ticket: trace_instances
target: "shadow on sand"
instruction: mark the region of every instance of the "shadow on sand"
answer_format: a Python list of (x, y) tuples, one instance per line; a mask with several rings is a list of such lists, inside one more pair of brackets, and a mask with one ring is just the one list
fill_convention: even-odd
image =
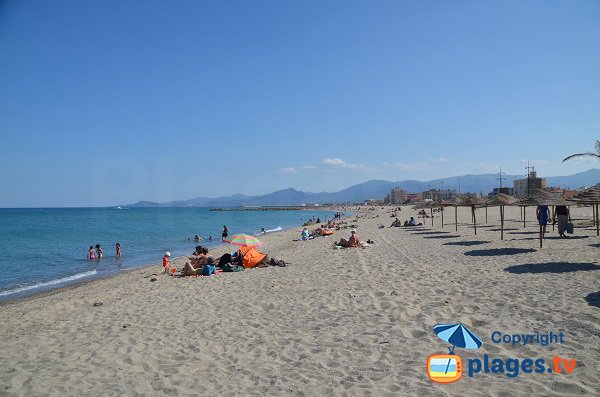
[(596, 243), (594, 244), (590, 244), (591, 247), (600, 248), (600, 243)]
[(489, 241), (458, 241), (456, 242), (450, 242), (444, 243), (444, 245), (463, 246), (472, 246), (486, 244), (491, 242)]
[(549, 263), (530, 264), (526, 264), (510, 266), (504, 269), (506, 271), (513, 274), (536, 273), (562, 273), (580, 271), (587, 271), (600, 270), (600, 265), (592, 263), (579, 263), (557, 262), (547, 262)]
[(585, 297), (586, 302), (587, 301), (589, 305), (594, 306), (600, 308), (600, 291), (593, 293), (591, 293)]
[(532, 234), (536, 233), (539, 234), (539, 231), (523, 231), (519, 232), (510, 232), (506, 234), (516, 234), (521, 235), (528, 234)]
[(536, 250), (532, 248), (495, 248), (497, 249), (476, 250), (468, 251), (463, 254), (469, 256), (496, 256), (513, 255), (534, 252), (536, 252)]
[(544, 239), (555, 240), (561, 239), (563, 240), (578, 239), (582, 239), (589, 238), (589, 236), (573, 236), (563, 237), (565, 238), (558, 236), (547, 236), (549, 237), (544, 237)]
[(438, 235), (436, 236), (426, 236), (423, 238), (428, 239), (437, 239), (454, 238), (459, 238), (462, 236), (458, 235)]
[(423, 235), (440, 234), (447, 234), (451, 232), (439, 231), (427, 231), (425, 232), (416, 232), (412, 234), (419, 235)]
[[(511, 231), (520, 230), (517, 228), (504, 228), (504, 232)], [(490, 231), (495, 231), (499, 232), (503, 230), (500, 228), (496, 228), (494, 229), (490, 229)]]

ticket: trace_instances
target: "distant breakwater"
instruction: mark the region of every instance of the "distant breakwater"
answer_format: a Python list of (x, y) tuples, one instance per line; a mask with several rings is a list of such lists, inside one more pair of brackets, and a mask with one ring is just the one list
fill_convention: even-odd
[(301, 206), (283, 206), (279, 207), (243, 207), (221, 208), (211, 208), (210, 211), (285, 211), (296, 210), (294, 211), (301, 210), (328, 210), (331, 208), (320, 206), (316, 207), (312, 206), (311, 207)]

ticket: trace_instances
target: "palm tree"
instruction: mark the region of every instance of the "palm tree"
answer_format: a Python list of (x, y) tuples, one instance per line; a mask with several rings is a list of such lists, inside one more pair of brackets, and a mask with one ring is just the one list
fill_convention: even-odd
[(600, 140), (596, 140), (595, 145), (596, 153), (590, 152), (579, 153), (571, 155), (562, 160), (564, 162), (571, 159), (579, 157), (585, 157), (587, 156), (594, 157), (600, 160)]

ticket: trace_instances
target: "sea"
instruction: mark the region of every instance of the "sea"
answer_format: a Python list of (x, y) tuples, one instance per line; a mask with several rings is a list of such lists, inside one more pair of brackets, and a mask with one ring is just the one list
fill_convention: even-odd
[[(165, 252), (169, 251), (173, 257), (191, 254), (197, 244), (211, 248), (223, 244), (221, 240), (222, 228), (226, 224), (230, 235), (244, 233), (258, 236), (262, 228), (274, 231), (296, 227), (313, 218), (332, 218), (334, 212), (325, 210), (212, 211), (208, 208), (76, 208), (0, 209), (0, 300), (9, 300), (97, 278), (110, 276), (129, 269), (160, 263)], [(99, 260), (88, 260), (87, 255), (89, 247), (100, 243), (105, 256)], [(121, 246), (122, 256), (117, 259), (115, 250), (117, 241)], [(194, 241), (195, 234), (202, 238), (201, 242)]]

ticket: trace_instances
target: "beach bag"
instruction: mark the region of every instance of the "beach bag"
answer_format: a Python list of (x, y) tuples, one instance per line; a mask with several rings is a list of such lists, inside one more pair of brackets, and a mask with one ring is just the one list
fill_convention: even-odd
[(565, 229), (567, 233), (572, 234), (573, 234), (574, 230), (574, 227), (572, 222), (568, 222), (566, 225)]

